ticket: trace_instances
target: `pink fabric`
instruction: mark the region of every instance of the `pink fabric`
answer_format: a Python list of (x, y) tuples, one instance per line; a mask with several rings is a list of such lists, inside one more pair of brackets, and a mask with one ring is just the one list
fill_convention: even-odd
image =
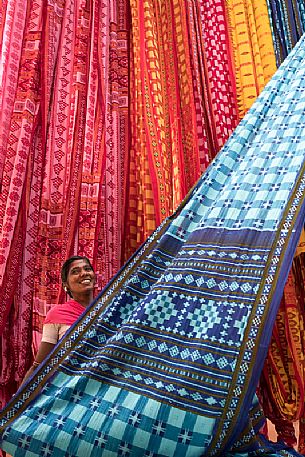
[(63, 324), (70, 325), (74, 324), (81, 315), (85, 310), (85, 307), (80, 304), (73, 299), (63, 304), (54, 305), (47, 314), (45, 319), (44, 324)]
[(2, 67), (0, 74), (0, 332), (0, 406), (8, 401), (19, 385), (31, 363), (40, 343), (42, 327), (49, 303), (64, 303), (64, 293), (59, 285), (61, 265), (65, 259), (74, 254), (85, 255), (92, 261), (97, 277), (97, 291), (103, 287), (122, 265), (122, 236), (124, 225), (129, 146), (129, 35), (130, 31), (129, 2), (125, 0), (111, 0), (107, 2), (75, 0), (71, 1), (54, 0), (44, 1), (2, 0), (0, 10), (0, 51)]

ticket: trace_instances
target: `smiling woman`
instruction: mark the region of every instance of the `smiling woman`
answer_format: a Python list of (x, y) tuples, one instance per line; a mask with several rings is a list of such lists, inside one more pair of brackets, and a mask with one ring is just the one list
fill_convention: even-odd
[(92, 265), (87, 257), (73, 256), (64, 263), (62, 267), (61, 274), (62, 284), (67, 294), (77, 302), (86, 307), (89, 305), (93, 298), (93, 290), (95, 283), (95, 274)]
[(53, 306), (46, 316), (43, 327), (42, 339), (34, 362), (31, 368), (27, 372), (23, 382), (30, 376), (37, 366), (41, 364), (50, 353), (57, 343), (63, 336), (66, 332), (76, 321), (92, 301), (94, 288), (96, 280), (95, 273), (89, 259), (83, 256), (72, 256), (64, 262), (61, 271), (62, 286), (70, 298), (66, 303)]

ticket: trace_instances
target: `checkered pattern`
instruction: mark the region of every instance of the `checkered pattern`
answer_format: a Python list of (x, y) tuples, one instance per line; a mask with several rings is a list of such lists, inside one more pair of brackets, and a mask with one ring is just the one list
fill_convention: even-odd
[[(281, 215), (290, 195), (304, 159), (305, 123), (304, 113), (305, 101), (305, 75), (301, 68), (303, 56), (293, 52), (288, 61), (284, 63), (240, 124), (213, 163), (198, 183), (193, 196), (185, 206), (170, 228), (171, 233), (185, 240), (191, 232), (206, 227), (237, 229), (247, 228), (273, 231), (277, 229)], [(193, 213), (192, 220), (187, 216)]]
[[(114, 387), (103, 385), (91, 379), (73, 377), (68, 378), (62, 374), (58, 374), (50, 387), (46, 389), (35, 404), (27, 410), (26, 415), (15, 421), (13, 429), (8, 429), (3, 438), (10, 437), (5, 446), (7, 451), (16, 456), (30, 457), (34, 455), (64, 457), (137, 456), (154, 456), (179, 455), (188, 456), (199, 455), (208, 443), (214, 421), (188, 412), (172, 408), (154, 400)], [(74, 394), (80, 392), (80, 396)]]

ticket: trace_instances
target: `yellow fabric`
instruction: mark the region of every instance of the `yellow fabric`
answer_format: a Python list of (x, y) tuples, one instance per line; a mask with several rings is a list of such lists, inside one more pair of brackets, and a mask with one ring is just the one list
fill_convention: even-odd
[(230, 33), (236, 78), (236, 91), (239, 115), (242, 118), (270, 79), (276, 71), (276, 63), (271, 31), (266, 2), (265, 0), (226, 0), (227, 12), (230, 28)]
[(130, 171), (126, 201), (126, 237), (123, 249), (126, 259), (130, 257), (138, 246), (148, 237), (164, 218), (171, 214), (200, 176), (201, 172), (198, 151), (198, 136), (196, 120), (196, 107), (194, 101), (191, 55), (188, 42), (188, 28), (186, 7), (182, 0), (150, 1), (131, 0), (130, 4), (132, 27), (130, 50), (130, 146), (128, 164)]

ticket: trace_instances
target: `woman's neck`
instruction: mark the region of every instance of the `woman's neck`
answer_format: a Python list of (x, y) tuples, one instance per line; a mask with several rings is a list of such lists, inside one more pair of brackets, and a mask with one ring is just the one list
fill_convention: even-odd
[(93, 295), (91, 292), (89, 295), (73, 296), (72, 298), (84, 307), (88, 307), (89, 305), (93, 300)]

